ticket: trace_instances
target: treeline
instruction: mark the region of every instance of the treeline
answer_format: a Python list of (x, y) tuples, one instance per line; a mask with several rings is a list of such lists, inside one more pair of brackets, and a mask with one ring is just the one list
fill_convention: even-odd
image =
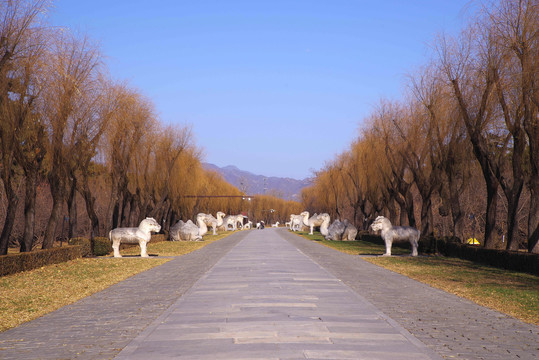
[[(23, 230), (19, 240), (21, 251), (30, 251), (36, 241), (42, 242), (42, 248), (52, 248), (65, 219), (68, 237), (106, 235), (110, 229), (120, 226), (136, 226), (146, 216), (154, 217), (166, 229), (180, 219), (193, 219), (197, 212), (236, 214), (246, 210), (259, 211), (254, 204), (248, 204), (240, 197), (242, 193), (215, 173), (203, 170), (200, 161), (200, 151), (196, 146), (189, 126), (166, 126), (160, 123), (152, 102), (127, 83), (113, 79), (108, 74), (100, 48), (90, 39), (64, 28), (53, 28), (44, 18), (52, 3), (45, 0), (0, 1), (0, 172), (2, 184), (2, 232), (0, 236), (0, 255), (5, 255), (17, 221)], [(42, 230), (35, 219), (40, 217), (47, 217)], [(275, 198), (273, 208), (288, 203)], [(229, 195), (237, 197), (210, 197), (206, 195)]]
[[(502, 247), (516, 251), (521, 243), (530, 252), (539, 252), (539, 4), (536, 0), (525, 1), (503, 0), (479, 4), (478, 11), (458, 37), (440, 35), (435, 39), (429, 61), (417, 72), (409, 76), (403, 101), (380, 100), (366, 120), (359, 136), (347, 151), (337, 157), (316, 174), (314, 185), (303, 192), (303, 203), (312, 211), (327, 211), (334, 217), (351, 217), (358, 227), (365, 229), (378, 214), (389, 216), (393, 224), (411, 225), (420, 228), (423, 235), (433, 235), (436, 221), (450, 221), (445, 231), (463, 239), (465, 224), (475, 221), (482, 223), (481, 233), (487, 248)], [(524, 210), (525, 216), (524, 227), (517, 226)], [(476, 211), (471, 211), (477, 203), (485, 205)]]

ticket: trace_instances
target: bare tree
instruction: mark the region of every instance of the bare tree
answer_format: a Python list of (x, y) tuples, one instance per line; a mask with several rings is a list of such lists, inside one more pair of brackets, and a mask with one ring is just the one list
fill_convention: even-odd
[(74, 157), (72, 155), (73, 148), (77, 142), (77, 135), (81, 117), (84, 118), (91, 109), (85, 97), (93, 89), (96, 78), (96, 71), (100, 61), (100, 55), (96, 47), (85, 37), (80, 38), (66, 31), (61, 31), (56, 34), (54, 43), (49, 58), (47, 72), (47, 90), (44, 94), (43, 101), (43, 114), (48, 126), (50, 137), (49, 151), (50, 159), (50, 168), (47, 175), (53, 202), (51, 213), (45, 232), (43, 244), (44, 249), (51, 248), (54, 243), (56, 226), (60, 215), (61, 207), (65, 199), (68, 182), (72, 169), (76, 166)]
[[(0, 239), (0, 255), (6, 254), (9, 237), (10, 237), (15, 219), (15, 214), (19, 201), (16, 191), (16, 185), (18, 181), (16, 173), (19, 164), (16, 163), (17, 139), (12, 135), (23, 130), (22, 125), (30, 116), (28, 112), (32, 105), (35, 94), (23, 94), (30, 88), (23, 86), (30, 82), (31, 73), (33, 69), (32, 60), (28, 60), (29, 57), (35, 58), (36, 46), (41, 46), (39, 41), (35, 41), (41, 12), (42, 14), (48, 7), (48, 1), (4, 1), (0, 2), (0, 121), (0, 133), (1, 161), (0, 174), (8, 202), (8, 206)], [(27, 68), (20, 69), (21, 65)]]
[(496, 116), (493, 104), (496, 100), (494, 96), (495, 86), (495, 73), (499, 66), (500, 56), (491, 39), (482, 37), (478, 27), (469, 27), (457, 41), (450, 41), (446, 38), (441, 38), (436, 48), (440, 61), (441, 71), (451, 87), (470, 140), (472, 144), (473, 152), (480, 165), (486, 183), (487, 193), (487, 203), (485, 227), (485, 247), (490, 248), (494, 247), (494, 229), (496, 224), (497, 198), (499, 183), (496, 177), (496, 156), (499, 152), (496, 143), (492, 141), (492, 136), (497, 136), (499, 128), (493, 126)]

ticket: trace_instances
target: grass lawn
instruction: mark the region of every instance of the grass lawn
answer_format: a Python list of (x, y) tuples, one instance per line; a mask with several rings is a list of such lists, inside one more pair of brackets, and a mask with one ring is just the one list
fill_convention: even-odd
[(119, 259), (108, 256), (93, 258), (85, 258), (48, 266), (21, 273), (0, 277), (0, 331), (3, 331), (39, 317), (78, 300), (95, 293), (136, 274), (162, 264), (171, 259), (161, 256), (177, 256), (189, 253), (231, 234), (227, 232), (215, 236), (211, 235), (204, 236), (205, 241), (197, 242), (173, 242), (167, 241), (148, 244), (149, 258), (140, 258), (140, 248), (136, 246), (120, 251), (125, 257)]
[[(367, 261), (443, 290), (471, 300), (480, 305), (488, 307), (512, 316), (526, 322), (539, 325), (539, 277), (533, 275), (505, 270), (474, 263), (466, 260), (436, 256), (421, 256), (417, 257), (405, 256), (396, 256), (388, 257), (377, 256), (363, 258)], [(356, 255), (382, 255), (385, 251), (384, 246), (362, 241), (345, 242), (324, 240), (320, 234), (309, 235), (305, 232), (295, 232), (299, 235), (345, 253)], [(408, 255), (411, 250), (393, 247), (391, 252), (395, 255)]]

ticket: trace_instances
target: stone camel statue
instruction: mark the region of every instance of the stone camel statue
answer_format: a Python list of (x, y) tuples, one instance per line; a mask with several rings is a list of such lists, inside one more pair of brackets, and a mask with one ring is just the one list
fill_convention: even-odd
[(319, 226), (321, 234), (325, 237), (328, 233), (328, 229), (330, 222), (330, 218), (329, 214), (325, 213), (319, 214), (315, 214), (309, 218), (309, 211), (305, 211), (299, 214), (303, 216), (303, 223), (310, 228), (309, 234), (313, 236), (313, 231), (315, 226)]
[(199, 233), (200, 228), (190, 220), (184, 223), (181, 219), (174, 226), (170, 228), (170, 241), (199, 241), (203, 240), (202, 236)]
[(147, 244), (151, 239), (151, 232), (160, 232), (161, 227), (154, 218), (147, 218), (142, 220), (138, 227), (116, 228), (109, 232), (109, 238), (112, 243), (112, 247), (114, 252), (114, 257), (123, 257), (120, 255), (119, 248), (121, 243), (137, 244), (138, 243), (141, 249), (141, 257), (148, 257), (147, 250)]
[(199, 233), (202, 236), (206, 234), (210, 225), (213, 231), (213, 235), (217, 235), (216, 231), (218, 227), (222, 225), (225, 214), (222, 212), (217, 212), (217, 219), (210, 214), (201, 213), (197, 214), (197, 226), (200, 228)]

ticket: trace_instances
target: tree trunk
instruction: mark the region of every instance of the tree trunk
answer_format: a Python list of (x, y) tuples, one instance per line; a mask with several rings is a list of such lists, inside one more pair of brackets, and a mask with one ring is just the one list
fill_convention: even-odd
[(95, 198), (92, 194), (89, 187), (88, 180), (85, 176), (82, 181), (82, 187), (80, 190), (80, 192), (83, 197), (85, 201), (86, 209), (88, 215), (91, 223), (92, 232), (94, 236), (100, 236), (99, 219), (95, 211)]
[(77, 180), (75, 176), (71, 176), (71, 184), (68, 198), (67, 199), (67, 204), (69, 217), (68, 226), (68, 233), (67, 235), (68, 239), (73, 238), (77, 230), (78, 218), (77, 206), (76, 201), (76, 194)]
[(8, 201), (8, 205), (6, 211), (6, 215), (2, 232), (0, 236), (0, 255), (7, 255), (9, 241), (12, 231), (15, 220), (16, 212), (18, 206), (19, 200), (18, 196), (13, 188), (10, 180), (4, 182), (4, 187), (6, 195)]
[(494, 179), (485, 177), (487, 188), (487, 202), (486, 217), (484, 235), (485, 233), (484, 246), (486, 248), (495, 248), (494, 240), (493, 236), (496, 223), (497, 201), (498, 182)]
[(529, 215), (528, 222), (528, 251), (531, 253), (539, 253), (539, 177), (536, 175), (530, 182), (530, 191), (531, 195)]
[[(523, 188), (523, 182), (518, 183), (515, 179), (514, 182), (513, 189), (506, 195), (508, 203), (507, 220), (507, 241), (506, 250), (518, 250), (519, 246), (518, 241), (518, 227), (517, 220), (518, 206), (520, 198), (521, 193)], [(517, 187), (515, 190), (515, 186)]]
[(411, 191), (411, 187), (410, 187), (406, 194), (406, 212), (409, 226), (416, 228), (415, 211), (414, 206), (413, 195)]
[(24, 218), (24, 227), (23, 238), (20, 244), (20, 252), (28, 252), (32, 250), (34, 240), (35, 224), (35, 211), (37, 188), (37, 170), (33, 168), (30, 168), (26, 171), (25, 184)]
[(54, 175), (50, 175), (49, 180), (50, 188), (53, 201), (53, 205), (49, 219), (46, 227), (45, 234), (42, 246), (42, 249), (48, 249), (53, 248), (55, 239), (55, 234), (57, 225), (61, 210), (63, 199), (63, 184), (59, 178)]
[(464, 216), (460, 203), (458, 187), (455, 180), (450, 177), (449, 180), (449, 200), (451, 208), (452, 219), (453, 223), (453, 237), (459, 238), (462, 243), (463, 238)]
[(421, 232), (422, 236), (429, 236), (433, 235), (433, 225), (430, 220), (431, 220), (432, 216), (431, 217), (432, 211), (432, 201), (430, 195), (425, 194), (422, 200), (421, 215)]

